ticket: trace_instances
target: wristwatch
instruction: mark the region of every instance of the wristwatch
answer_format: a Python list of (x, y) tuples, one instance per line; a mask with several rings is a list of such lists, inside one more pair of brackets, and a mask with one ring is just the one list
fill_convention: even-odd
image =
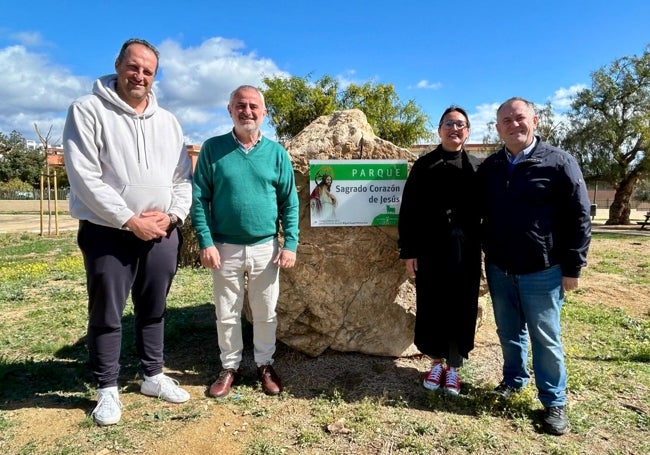
[(177, 227), (181, 226), (182, 222), (178, 216), (172, 213), (168, 213), (167, 215), (168, 215), (170, 223), (168, 230), (170, 231)]

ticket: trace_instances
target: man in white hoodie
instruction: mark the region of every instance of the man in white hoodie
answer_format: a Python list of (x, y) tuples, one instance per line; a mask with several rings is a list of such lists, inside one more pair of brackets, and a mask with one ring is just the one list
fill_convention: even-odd
[(159, 61), (158, 50), (144, 39), (129, 39), (123, 45), (115, 62), (115, 73), (95, 80), (92, 93), (73, 102), (68, 111), (63, 134), (64, 158), (70, 185), (70, 214), (79, 220), (78, 243), (84, 259), (89, 300), (87, 338), (90, 368), (98, 386), (97, 404), (91, 415), (99, 425), (115, 425), (121, 418), (121, 404), (118, 393), (119, 362), (122, 332), (122, 316), (130, 292), (134, 307), (136, 348), (143, 372), (142, 393), (180, 404), (190, 398), (188, 392), (179, 387), (177, 381), (163, 374), (164, 323), (167, 294), (177, 270), (181, 240), (179, 227), (189, 213), (191, 202), (191, 165), (179, 123), (171, 113), (159, 107), (152, 88)]

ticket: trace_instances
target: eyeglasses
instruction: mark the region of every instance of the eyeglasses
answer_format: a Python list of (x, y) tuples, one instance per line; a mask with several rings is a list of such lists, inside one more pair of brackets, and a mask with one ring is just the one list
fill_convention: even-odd
[(466, 123), (462, 121), (454, 121), (448, 120), (441, 123), (441, 126), (447, 129), (451, 129), (455, 125), (458, 129), (462, 129), (468, 126), (467, 125)]

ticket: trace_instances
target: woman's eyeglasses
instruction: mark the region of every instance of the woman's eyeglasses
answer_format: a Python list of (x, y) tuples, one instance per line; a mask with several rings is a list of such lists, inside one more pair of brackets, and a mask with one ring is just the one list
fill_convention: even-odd
[(447, 129), (451, 129), (455, 125), (458, 129), (462, 129), (468, 126), (467, 125), (466, 123), (462, 121), (454, 121), (448, 120), (441, 123), (441, 126)]

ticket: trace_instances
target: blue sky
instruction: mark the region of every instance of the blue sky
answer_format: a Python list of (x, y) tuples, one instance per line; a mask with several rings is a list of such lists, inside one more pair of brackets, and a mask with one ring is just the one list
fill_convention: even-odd
[[(75, 1), (35, 0), (3, 4), (0, 25), (0, 132), (18, 131), (28, 139), (37, 139), (34, 124), (45, 134), (52, 126), (51, 140), (60, 140), (67, 108), (74, 99), (89, 92), (95, 78), (114, 71), (114, 61), (121, 44), (130, 37), (146, 38), (162, 52), (155, 90), (161, 105), (175, 113), (182, 125), (187, 143), (199, 145), (208, 137), (229, 131), (231, 124), (226, 108), (229, 92), (242, 83), (260, 86), (262, 77), (278, 75), (308, 76), (314, 81), (326, 74), (338, 79), (342, 85), (367, 82), (393, 84), (402, 103), (412, 99), (435, 123), (446, 106), (457, 103), (469, 112), (472, 125), (471, 142), (480, 142), (488, 122), (494, 120), (497, 105), (511, 96), (523, 96), (540, 105), (551, 102), (560, 116), (577, 90), (591, 86), (591, 73), (623, 56), (641, 55), (649, 41), (650, 2), (645, 0), (543, 1), (513, 2), (412, 0), (403, 2), (338, 0), (324, 2), (276, 1), (227, 2), (200, 0), (141, 2), (115, 0)], [(267, 124), (264, 134), (275, 135)]]

